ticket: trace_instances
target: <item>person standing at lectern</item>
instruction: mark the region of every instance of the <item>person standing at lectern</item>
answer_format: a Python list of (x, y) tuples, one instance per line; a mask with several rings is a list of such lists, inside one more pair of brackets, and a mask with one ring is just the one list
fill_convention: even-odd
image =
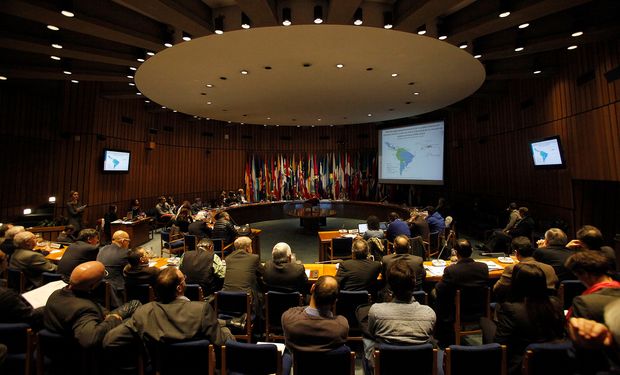
[(76, 191), (71, 191), (70, 194), (69, 200), (67, 204), (68, 224), (73, 225), (75, 229), (75, 232), (79, 232), (83, 227), (83, 214), (85, 209), (87, 205), (83, 204), (79, 201), (79, 193)]

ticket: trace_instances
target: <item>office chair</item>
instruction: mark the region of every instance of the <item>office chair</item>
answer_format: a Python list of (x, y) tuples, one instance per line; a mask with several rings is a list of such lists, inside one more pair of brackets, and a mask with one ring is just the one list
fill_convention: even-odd
[(273, 291), (268, 291), (265, 295), (264, 303), (265, 301), (266, 333), (266, 341), (284, 340), (284, 338), (281, 323), (281, 316), (289, 308), (302, 305), (302, 296), (299, 292), (285, 293)]
[(548, 374), (561, 375), (566, 375), (573, 374), (575, 370), (574, 359), (570, 352), (573, 347), (570, 341), (555, 343), (542, 343), (529, 345), (526, 349), (522, 367), (524, 375), (544, 375)]
[(7, 355), (1, 368), (3, 373), (12, 374), (20, 374), (30, 375), (34, 362), (34, 345), (35, 341), (33, 332), (29, 325), (25, 323), (0, 323), (0, 342), (7, 346)]
[(221, 348), (221, 375), (233, 374), (238, 375), (268, 375), (273, 374), (278, 375), (282, 375), (282, 356), (275, 344), (254, 344), (228, 341)]
[(436, 375), (438, 370), (437, 363), (438, 349), (433, 348), (432, 344), (429, 343), (420, 345), (399, 345), (379, 344), (374, 351), (374, 375), (398, 375), (403, 373), (403, 369), (413, 367), (411, 371), (421, 375)]
[(242, 331), (229, 327), (237, 340), (246, 340), (248, 343), (251, 342), (253, 323), (252, 308), (252, 297), (250, 293), (238, 291), (220, 291), (215, 293), (215, 311), (218, 319), (227, 320), (240, 317), (244, 314), (246, 314), (246, 320), (245, 325)]
[(477, 375), (506, 375), (507, 371), (507, 367), (506, 346), (495, 343), (475, 346), (468, 346), (452, 345), (445, 349), (444, 364), (445, 375), (469, 375), (473, 372)]

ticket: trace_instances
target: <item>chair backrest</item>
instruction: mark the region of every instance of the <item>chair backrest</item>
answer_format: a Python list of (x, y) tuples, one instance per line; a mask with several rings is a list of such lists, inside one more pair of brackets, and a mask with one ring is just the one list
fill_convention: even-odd
[(204, 292), (202, 288), (199, 284), (186, 284), (185, 295), (187, 298), (193, 301), (204, 301)]
[(213, 375), (215, 366), (215, 354), (213, 345), (207, 340), (194, 340), (172, 343), (155, 343), (147, 341), (146, 345), (156, 370), (156, 375), (197, 374), (204, 374)]
[(275, 345), (267, 344), (256, 344), (228, 341), (225, 345), (221, 347), (221, 374), (226, 375), (229, 373), (240, 374), (257, 375), (282, 374), (282, 356)]
[(348, 320), (349, 326), (349, 340), (361, 340), (361, 329), (356, 314), (356, 309), (361, 305), (367, 304), (371, 302), (371, 295), (366, 291), (351, 291), (341, 290), (339, 293), (336, 305), (336, 315), (343, 315)]
[(155, 299), (154, 291), (151, 285), (147, 284), (127, 284), (126, 282), (124, 290), (124, 301), (126, 302), (132, 300), (139, 300), (143, 304), (156, 300)]
[(558, 296), (562, 304), (564, 310), (568, 309), (572, 306), (572, 302), (575, 297), (581, 295), (586, 289), (585, 285), (581, 281), (577, 280), (562, 280), (560, 284), (558, 291)]
[(293, 353), (293, 373), (296, 375), (312, 375), (328, 373), (342, 375), (355, 375), (355, 354), (348, 346), (344, 345), (342, 347), (326, 352), (302, 352), (300, 351)]
[[(429, 250), (428, 251), (427, 257), (431, 257), (439, 253), (440, 247), (440, 240), (439, 242), (440, 233), (438, 232), (431, 232), (429, 235), (428, 246)], [(449, 257), (449, 253), (448, 251), (448, 255)]]
[(184, 243), (185, 251), (191, 251), (196, 250), (197, 239), (195, 235), (184, 234)]
[(575, 369), (573, 358), (570, 352), (573, 346), (571, 342), (561, 342), (557, 343), (542, 343), (529, 345), (526, 349), (523, 365), (523, 375), (545, 375), (549, 374), (560, 375), (564, 375), (573, 374)]
[(351, 258), (351, 253), (352, 243), (353, 239), (349, 237), (336, 237), (331, 240), (330, 259), (347, 258)]
[(457, 290), (455, 296), (455, 322), (467, 323), (472, 322), (478, 322), (481, 317), (490, 317), (490, 288), (485, 286), (486, 287), (476, 287), (462, 288)]
[(273, 291), (265, 292), (265, 300), (266, 340), (269, 341), (285, 338), (282, 333), (281, 318), (282, 314), (291, 307), (300, 306), (302, 303), (302, 295), (298, 292), (285, 293)]
[(252, 298), (250, 293), (241, 291), (220, 291), (215, 293), (215, 310), (216, 314), (219, 319), (228, 320), (232, 318), (239, 317), (246, 313), (246, 323), (243, 332), (242, 332), (234, 327), (230, 328), (237, 339), (243, 339), (249, 342), (251, 341), (252, 321)]
[[(76, 358), (80, 358), (82, 363), (87, 360), (83, 355), (83, 350), (75, 340), (53, 332), (43, 329), (37, 333), (37, 374), (80, 374), (82, 368), (78, 360), (76, 364)], [(71, 352), (71, 356), (66, 354)]]
[(167, 231), (162, 230), (161, 233), (161, 237), (162, 245), (163, 247), (163, 243), (166, 243), (170, 241), (170, 233)]
[(482, 345), (471, 346), (452, 345), (445, 350), (444, 361), (445, 375), (469, 375), (473, 373), (477, 375), (506, 375), (507, 370), (506, 353), (506, 346), (495, 343)]
[(11, 374), (23, 373), (21, 374), (30, 375), (34, 357), (34, 336), (32, 330), (28, 324), (24, 323), (0, 323), (0, 340), (8, 349), (6, 358), (1, 368), (3, 373)]
[(62, 277), (63, 275), (55, 273), (47, 272), (43, 272), (42, 275), (43, 284), (46, 284), (55, 281), (62, 280)]
[(428, 295), (425, 291), (421, 290), (417, 291), (415, 291), (413, 292), (413, 296), (417, 302), (418, 302), (421, 304), (428, 305)]
[(25, 284), (26, 281), (24, 273), (20, 270), (12, 268), (8, 268), (7, 273), (7, 286), (12, 289), (21, 294), (21, 293), (25, 292), (26, 287)]
[(424, 259), (426, 259), (427, 251), (427, 249), (423, 239), (420, 235), (415, 237), (409, 238), (409, 242), (411, 250), (410, 252), (414, 255), (419, 256)]
[(214, 238), (212, 239), (214, 246), (214, 254), (218, 254), (222, 260), (223, 258), (224, 260), (223, 247), (223, 239), (219, 238)]
[(433, 375), (437, 374), (437, 360), (438, 350), (433, 348), (431, 343), (419, 345), (396, 345), (380, 344), (376, 349), (374, 353), (375, 375), (395, 375), (402, 374), (404, 369), (413, 366), (415, 370), (415, 374), (426, 375)]

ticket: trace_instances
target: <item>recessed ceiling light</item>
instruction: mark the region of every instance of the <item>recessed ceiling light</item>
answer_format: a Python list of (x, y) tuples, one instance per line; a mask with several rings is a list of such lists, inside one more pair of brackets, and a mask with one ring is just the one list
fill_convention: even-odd
[(368, 113), (367, 116), (370, 117), (373, 115), (370, 113)]
[(138, 92), (135, 94), (140, 96), (143, 94), (140, 92)]
[(168, 107), (164, 106), (161, 106), (162, 109), (166, 109)]
[(511, 13), (508, 11), (506, 11), (499, 14), (500, 19), (501, 18), (505, 18), (508, 17)]
[(298, 125), (297, 124), (297, 128), (300, 128), (302, 126)]
[(168, 48), (170, 48), (174, 45), (173, 44), (169, 42), (165, 42), (167, 43), (164, 43), (164, 46)]
[(213, 84), (206, 84), (206, 87), (211, 88), (213, 87)]
[(135, 83), (131, 82), (129, 82), (128, 85), (131, 86), (135, 86)]
[(192, 38), (189, 35), (185, 34), (184, 34), (182, 38), (185, 41), (191, 41)]
[(61, 60), (61, 58), (57, 56), (52, 55), (51, 57), (50, 55), (50, 58), (57, 61)]
[(71, 80), (71, 84), (72, 83), (76, 84), (80, 82), (77, 80), (73, 80), (75, 79)]
[(317, 121), (322, 121), (322, 119), (320, 118), (318, 118)]
[(412, 93), (417, 96), (417, 95), (421, 95), (419, 94), (421, 93), (417, 92)]
[(127, 75), (127, 78), (132, 79), (135, 77), (132, 75)]
[(579, 46), (575, 45), (572, 45), (566, 48), (569, 50), (573, 50), (577, 48)]
[(62, 10), (61, 13), (63, 16), (71, 18), (75, 16), (76, 15), (72, 12), (67, 10)]
[(178, 111), (177, 110), (173, 110), (173, 113), (177, 113)]
[(151, 51), (147, 51), (146, 54), (149, 56), (154, 56), (155, 54), (155, 53)]
[(0, 80), (4, 81), (8, 79), (7, 78), (6, 76), (0, 76)]
[(145, 103), (150, 103), (150, 100), (144, 100)]
[(417, 31), (417, 34), (420, 35), (424, 35), (426, 34), (426, 30), (424, 29)]
[(392, 73), (391, 76), (393, 77), (397, 77), (398, 75), (398, 73)]
[(437, 38), (440, 40), (445, 40), (447, 39), (447, 35), (441, 35)]
[(528, 27), (531, 24), (527, 23), (522, 23), (524, 24), (520, 24), (518, 27), (519, 29), (523, 29)]
[(222, 35), (223, 34), (223, 30), (218, 30), (220, 29), (216, 30), (215, 29), (215, 33), (219, 35)]
[(312, 128), (316, 127), (314, 126), (316, 125), (311, 125)]
[(146, 60), (143, 58), (137, 58), (137, 61), (139, 62), (143, 62)]
[(243, 75), (247, 75), (249, 72), (246, 70), (242, 70), (239, 72)]
[(271, 120), (271, 117), (267, 117), (267, 120)]
[(573, 33), (570, 35), (573, 37), (578, 37), (583, 35), (583, 31), (578, 31)]
[(481, 54), (477, 54), (475, 55), (474, 56), (475, 59), (479, 59), (483, 56)]
[(540, 74), (541, 72), (541, 70), (535, 70), (534, 69), (533, 74)]
[(73, 73), (70, 71), (66, 70), (62, 72), (67, 75), (71, 75)]
[(136, 71), (138, 69), (132, 66), (130, 66), (129, 69), (133, 71)]
[(59, 29), (59, 27), (52, 25), (47, 25), (47, 28), (50, 30), (54, 31), (58, 31)]
[(460, 44), (459, 47), (461, 49), (466, 49), (468, 47), (467, 43), (464, 42)]
[(338, 68), (342, 68), (345, 66), (342, 64), (337, 64), (336, 67)]
[(63, 48), (62, 45), (54, 43), (54, 44), (51, 45), (52, 47), (57, 49), (61, 49)]
[(211, 101), (207, 101), (207, 105), (211, 105), (213, 103)]
[(518, 52), (520, 52), (524, 50), (524, 47), (518, 47), (513, 51)]

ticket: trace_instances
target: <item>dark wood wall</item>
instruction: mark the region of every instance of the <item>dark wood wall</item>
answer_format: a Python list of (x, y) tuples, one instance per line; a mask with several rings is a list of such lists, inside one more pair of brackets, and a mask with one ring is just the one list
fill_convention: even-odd
[[(126, 211), (130, 198), (139, 197), (145, 207), (153, 206), (158, 195), (171, 194), (179, 200), (200, 196), (206, 200), (215, 197), (221, 189), (235, 189), (243, 185), (243, 171), (247, 155), (257, 151), (350, 151), (376, 149), (378, 124), (328, 127), (267, 127), (198, 120), (144, 103), (144, 99), (110, 99), (99, 84), (8, 80), (0, 83), (0, 157), (3, 164), (0, 200), (0, 219), (10, 219), (19, 215), (24, 208), (45, 204), (49, 195), (57, 196), (56, 214), (61, 216), (69, 190), (77, 189), (90, 207), (86, 218), (91, 222), (103, 215), (109, 204), (118, 204), (120, 213)], [(611, 41), (560, 52), (563, 63), (547, 75), (511, 81), (496, 93), (483, 91), (440, 113), (429, 115), (446, 118), (446, 185), (442, 187), (419, 187), (425, 196), (422, 203), (431, 203), (428, 197), (447, 196), (454, 205), (471, 205), (473, 201), (501, 209), (511, 200), (530, 206), (535, 216), (542, 219), (562, 218), (573, 226), (588, 223), (598, 224), (611, 234), (620, 231), (616, 218), (617, 204), (604, 214), (595, 208), (608, 206), (598, 201), (606, 196), (595, 193), (601, 189), (606, 194), (618, 193), (620, 178), (620, 81), (608, 82), (604, 74), (620, 64), (619, 41)], [(563, 170), (534, 170), (530, 158), (528, 141), (556, 134), (561, 136), (568, 167)], [(101, 173), (101, 154), (105, 147), (132, 151), (131, 173), (123, 175), (110, 175)], [(148, 142), (154, 142), (155, 149), (147, 149)]]

